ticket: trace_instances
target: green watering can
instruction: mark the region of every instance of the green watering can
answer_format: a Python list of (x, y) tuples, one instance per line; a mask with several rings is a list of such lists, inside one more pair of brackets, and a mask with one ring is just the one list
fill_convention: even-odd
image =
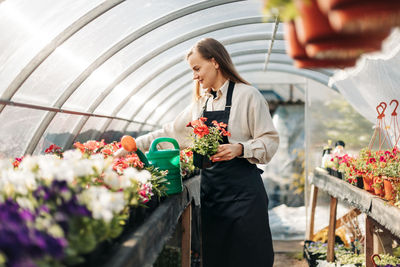
[[(178, 143), (175, 139), (166, 137), (162, 137), (154, 140), (151, 145), (149, 152), (146, 155), (149, 162), (152, 165), (159, 168), (161, 170), (169, 170), (166, 178), (170, 184), (165, 185), (167, 186), (167, 194), (169, 195), (179, 193), (183, 191), (182, 180), (180, 170), (180, 151)], [(157, 145), (162, 142), (169, 142), (174, 145), (174, 149), (161, 150), (157, 150)]]

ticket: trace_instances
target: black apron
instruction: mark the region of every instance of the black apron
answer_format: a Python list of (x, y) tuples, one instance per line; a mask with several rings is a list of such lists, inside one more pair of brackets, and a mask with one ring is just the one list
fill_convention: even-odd
[[(268, 199), (260, 173), (256, 165), (243, 158), (235, 158), (228, 161), (215, 162), (212, 167), (201, 170), (201, 202), (202, 246), (203, 267), (266, 267), (273, 266), (274, 256), (268, 214)], [(230, 81), (226, 101), (225, 110), (217, 111), (206, 111), (207, 99), (202, 116), (207, 118), (206, 124), (212, 127), (212, 120), (228, 124), (232, 99), (232, 95), (235, 83)], [(227, 137), (224, 136), (223, 144), (229, 143)]]

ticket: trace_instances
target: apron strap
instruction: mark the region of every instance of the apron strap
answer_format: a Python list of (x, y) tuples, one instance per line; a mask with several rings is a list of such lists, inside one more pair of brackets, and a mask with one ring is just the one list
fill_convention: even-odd
[(226, 101), (225, 111), (230, 112), (232, 101), (233, 90), (234, 88), (235, 82), (231, 81), (229, 81), (229, 85), (228, 90)]
[[(230, 112), (232, 101), (233, 90), (234, 88), (235, 82), (231, 81), (229, 81), (229, 85), (227, 94), (226, 101), (225, 111)], [(207, 98), (207, 99), (204, 106), (203, 105), (202, 117), (204, 113), (204, 111), (208, 111), (206, 110), (207, 108), (208, 102), (210, 98)]]

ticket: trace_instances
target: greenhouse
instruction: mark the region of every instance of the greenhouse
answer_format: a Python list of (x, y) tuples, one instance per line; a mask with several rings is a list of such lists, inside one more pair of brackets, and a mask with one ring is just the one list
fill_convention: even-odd
[(400, 0), (131, 0), (34, 0), (0, 0), (0, 266), (104, 266), (167, 267), (360, 266), (400, 266), (400, 128), (397, 109), (400, 99)]

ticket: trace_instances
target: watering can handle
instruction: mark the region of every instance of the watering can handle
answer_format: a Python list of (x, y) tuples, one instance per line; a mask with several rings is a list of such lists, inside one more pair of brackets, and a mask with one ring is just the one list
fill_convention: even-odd
[(162, 142), (169, 142), (173, 144), (175, 149), (178, 149), (179, 151), (179, 145), (177, 141), (175, 139), (167, 137), (162, 137), (155, 139), (152, 143), (149, 152), (153, 152), (157, 151), (157, 145)]
[(145, 167), (149, 167), (150, 165), (147, 158), (143, 152), (139, 149), (136, 150), (138, 151), (134, 152), (138, 155), (139, 159), (143, 162)]

